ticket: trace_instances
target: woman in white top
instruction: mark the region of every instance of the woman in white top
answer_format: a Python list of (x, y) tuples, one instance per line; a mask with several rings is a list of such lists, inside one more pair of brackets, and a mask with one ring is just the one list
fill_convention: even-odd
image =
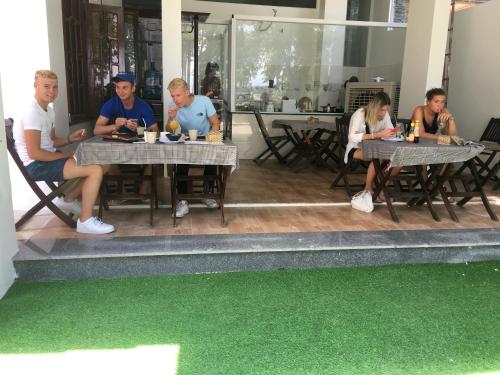
[[(375, 94), (366, 107), (359, 108), (352, 116), (350, 120), (348, 141), (344, 161), (346, 162), (352, 158), (360, 160), (365, 159), (359, 144), (364, 140), (377, 139), (387, 137), (391, 137), (394, 133), (394, 128), (390, 120), (389, 111), (391, 102), (389, 96), (384, 92), (380, 92)], [(367, 172), (365, 187), (363, 191), (357, 194), (368, 194), (372, 195), (372, 186), (375, 176), (375, 169), (372, 161)], [(392, 175), (399, 173), (399, 168), (394, 168)]]

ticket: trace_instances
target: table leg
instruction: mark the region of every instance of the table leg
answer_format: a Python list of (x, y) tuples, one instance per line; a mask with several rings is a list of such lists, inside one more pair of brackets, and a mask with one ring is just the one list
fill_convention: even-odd
[[(451, 203), (448, 198), (448, 194), (449, 195), (446, 191), (444, 187), (445, 177), (444, 179), (442, 175), (437, 175), (436, 178), (436, 186), (431, 193), (431, 198), (433, 195), (433, 193), (436, 188), (438, 189), (441, 196), (446, 209), (447, 209), (448, 213), (453, 221), (458, 222), (459, 222), (458, 216), (456, 214)], [(452, 192), (451, 197), (455, 191), (453, 191), (453, 187), (452, 186)], [(443, 175), (446, 172), (447, 171), (443, 171)], [(447, 168), (450, 166), (448, 165), (445, 167)]]
[(417, 164), (416, 169), (416, 177), (422, 188), (422, 193), (427, 204), (427, 206), (432, 216), (436, 221), (441, 221), (433, 205), (429, 189), (433, 182), (437, 183), (436, 176), (437, 172), (435, 171), (429, 175), (426, 181), (424, 180), (423, 173), (423, 166)]
[(169, 165), (171, 164), (167, 165), (167, 173), (169, 177), (170, 181), (171, 195), (171, 207), (173, 219), (173, 225), (175, 228), (176, 224), (176, 218), (177, 196), (177, 184), (176, 175), (175, 171), (176, 165)]
[(221, 213), (221, 225), (225, 225), (224, 206), (225, 192), (227, 180), (231, 170), (231, 166), (219, 166), (220, 172), (219, 170), (220, 188), (220, 202), (219, 202)]
[(383, 169), (379, 160), (374, 158), (373, 161), (376, 173), (376, 179), (378, 179), (379, 183), (373, 195), (373, 199), (377, 198), (381, 191), (384, 195), (385, 201), (390, 214), (393, 221), (399, 223), (399, 219), (392, 204), (390, 195), (387, 190), (386, 183), (390, 177), (391, 172), (389, 169), (385, 175)]

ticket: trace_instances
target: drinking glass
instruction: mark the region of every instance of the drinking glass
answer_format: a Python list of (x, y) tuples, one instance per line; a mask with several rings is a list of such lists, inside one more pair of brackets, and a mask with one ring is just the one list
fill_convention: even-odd
[(443, 132), (446, 126), (445, 122), (441, 121), (439, 121), (438, 128), (438, 134), (439, 134), (443, 135), (444, 133)]

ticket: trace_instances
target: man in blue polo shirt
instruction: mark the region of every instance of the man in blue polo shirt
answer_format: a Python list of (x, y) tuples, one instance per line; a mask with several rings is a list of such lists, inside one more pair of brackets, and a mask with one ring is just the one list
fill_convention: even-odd
[(138, 126), (146, 127), (150, 130), (158, 131), (158, 127), (151, 108), (144, 100), (134, 95), (136, 89), (134, 76), (126, 72), (120, 72), (111, 80), (114, 82), (116, 95), (103, 104), (94, 128), (94, 134), (108, 134), (114, 131), (132, 134), (136, 134)]

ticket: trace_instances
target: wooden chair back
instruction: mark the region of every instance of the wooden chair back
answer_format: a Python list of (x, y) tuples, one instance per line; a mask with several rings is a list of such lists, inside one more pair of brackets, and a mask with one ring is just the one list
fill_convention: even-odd
[(353, 113), (346, 113), (341, 117), (336, 119), (336, 124), (337, 140), (339, 152), (339, 159), (343, 160), (346, 147), (348, 143), (349, 129), (350, 120)]
[(259, 109), (256, 107), (254, 110), (254, 114), (256, 118), (259, 128), (267, 144), (268, 143), (269, 143), (270, 136), (269, 133), (266, 128), (261, 114)]
[(486, 141), (500, 143), (500, 118), (491, 118), (487, 126), (480, 139), (480, 141)]
[(58, 186), (55, 185), (53, 181), (43, 181), (52, 191), (47, 195), (38, 185), (36, 181), (32, 179), (22, 161), (15, 147), (15, 141), (13, 131), (14, 122), (12, 118), (5, 119), (5, 120), (5, 125), (7, 144), (7, 148), (9, 153), (28, 184), (33, 191), (38, 197), (41, 200), (29, 210), (16, 222), (15, 226), (17, 230), (34, 215), (44, 207), (48, 207), (50, 210), (70, 227), (76, 227), (76, 222), (71, 215), (67, 215), (56, 206), (51, 200), (60, 195), (67, 187), (70, 182), (66, 181)]

